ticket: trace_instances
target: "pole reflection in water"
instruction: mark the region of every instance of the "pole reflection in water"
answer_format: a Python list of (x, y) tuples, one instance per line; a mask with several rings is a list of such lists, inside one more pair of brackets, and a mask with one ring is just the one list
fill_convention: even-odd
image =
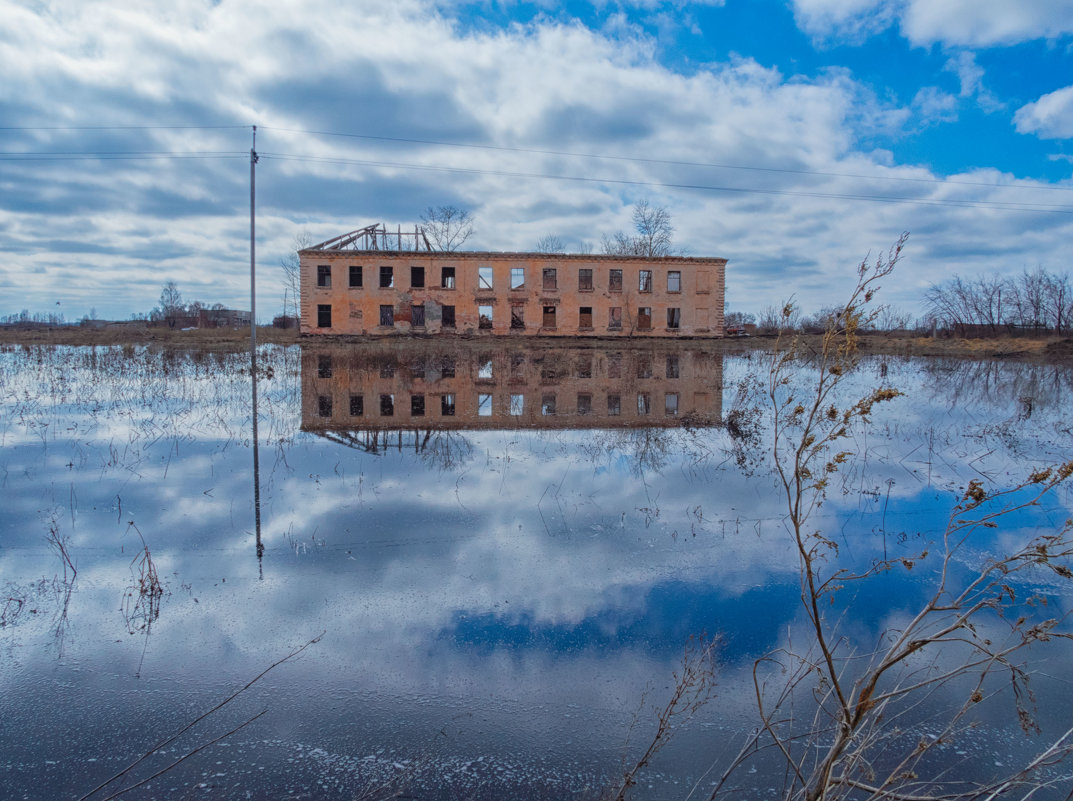
[(252, 442), (253, 464), (254, 501), (256, 554), (258, 559), (259, 579), (263, 580), (263, 562), (264, 546), (262, 541), (259, 457), (258, 405), (257, 382), (258, 384), (256, 357), (251, 351), (252, 416)]

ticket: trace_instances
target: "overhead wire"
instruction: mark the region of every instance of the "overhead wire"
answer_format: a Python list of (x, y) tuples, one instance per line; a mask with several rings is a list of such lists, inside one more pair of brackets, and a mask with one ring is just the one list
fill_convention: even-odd
[(1050, 204), (1014, 203), (1002, 201), (910, 198), (890, 196), (747, 187), (633, 180), (629, 179), (541, 173), (391, 162), (376, 160), (347, 159), (338, 157), (263, 152), (258, 154), (266, 159), (414, 170), (447, 172), (517, 178), (539, 179), (700, 191), (804, 197), (937, 206), (945, 206), (1027, 212), (1073, 214), (1073, 206), (1061, 206)]
[[(850, 192), (826, 192), (817, 190), (747, 187), (718, 184), (648, 181), (632, 179), (425, 164), (289, 153), (260, 152), (264, 158), (285, 161), (330, 164), (545, 180), (564, 181), (696, 191), (795, 197), (1027, 212), (1073, 214), (1073, 206), (1053, 204), (983, 199), (921, 198)], [(319, 131), (273, 126), (258, 126), (261, 131), (279, 131), (314, 136), (329, 136), (400, 143), (579, 158), (587, 158), (693, 168), (732, 169), (866, 180), (889, 180), (952, 186), (970, 186), (997, 189), (1033, 189), (1073, 191), (1073, 187), (1008, 185), (979, 182), (955, 181), (897, 176), (883, 176), (687, 161), (455, 142), (340, 132)], [(250, 151), (0, 151), (0, 162), (38, 161), (186, 159), (235, 159), (247, 157)], [(251, 128), (244, 125), (197, 126), (191, 125), (147, 125), (143, 126), (46, 126), (0, 127), (0, 131), (65, 130), (202, 130)]]
[(855, 178), (855, 179), (970, 186), (993, 188), (1058, 191), (1073, 191), (1073, 186), (1033, 186), (1013, 184), (997, 184), (992, 182), (951, 180), (947, 179), (821, 171), (791, 168), (668, 159), (530, 148), (474, 143), (468, 143), (341, 132), (322, 131), (270, 126), (265, 126), (260, 130), (275, 131), (399, 143), (428, 145), (442, 147), (478, 149), (496, 151), (595, 159), (674, 166), (698, 167), (828, 177)]

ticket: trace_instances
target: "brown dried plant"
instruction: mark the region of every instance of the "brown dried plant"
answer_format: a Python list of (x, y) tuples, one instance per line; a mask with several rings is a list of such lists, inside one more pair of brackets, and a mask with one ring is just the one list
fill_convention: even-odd
[[(795, 632), (785, 645), (756, 660), (751, 673), (758, 726), (730, 762), (703, 773), (715, 783), (701, 796), (698, 784), (688, 797), (749, 798), (755, 794), (755, 769), (781, 777), (783, 801), (877, 800), (900, 801), (991, 801), (1000, 797), (1029, 799), (1050, 788), (1073, 786), (1073, 773), (1060, 763), (1073, 753), (1073, 728), (1053, 740), (1025, 764), (986, 777), (972, 766), (957, 774), (941, 749), (981, 722), (980, 709), (1012, 699), (1009, 715), (1027, 733), (1038, 732), (1027, 659), (1033, 646), (1069, 636), (1062, 618), (1044, 618), (1031, 599), (1017, 598), (1014, 578), (1072, 580), (1073, 524), (1068, 521), (1056, 531), (1030, 532), (1019, 541), (1015, 526), (1002, 527), (1011, 514), (1035, 506), (1073, 473), (1073, 462), (1033, 471), (1018, 486), (990, 490), (977, 480), (969, 483), (932, 549), (909, 557), (878, 554), (864, 569), (846, 568), (834, 539), (809, 521), (824, 502), (829, 482), (853, 454), (846, 442), (854, 431), (868, 425), (875, 407), (899, 397), (899, 390), (883, 385), (846, 404), (839, 390), (858, 360), (858, 332), (872, 325), (878, 312), (873, 296), (901, 258), (905, 235), (886, 253), (857, 267), (857, 283), (844, 306), (832, 315), (817, 347), (781, 329), (768, 367), (764, 389), (771, 416), (774, 469), (785, 505), (784, 520), (798, 560), (804, 635)], [(869, 642), (850, 636), (850, 611), (841, 599), (881, 573), (918, 567), (935, 580), (925, 584), (924, 602)], [(986, 558), (981, 538), (1000, 528), (1004, 550)], [(791, 302), (782, 309), (782, 320), (792, 323), (796, 310)], [(616, 798), (623, 799), (634, 777), (631, 772)], [(676, 697), (683, 691), (683, 677), (678, 677)]]
[[(1061, 621), (1022, 614), (1011, 585), (1013, 574), (1043, 570), (1063, 579), (1073, 578), (1067, 563), (1073, 554), (1073, 533), (1068, 522), (1059, 531), (1035, 534), (1009, 546), (1000, 556), (974, 561), (970, 550), (983, 532), (1001, 526), (1007, 515), (1034, 505), (1073, 473), (1073, 463), (1036, 471), (1017, 487), (992, 491), (973, 480), (952, 512), (929, 565), (936, 577), (922, 606), (864, 650), (852, 644), (834, 595), (885, 571), (912, 568), (929, 557), (926, 551), (914, 557), (876, 558), (866, 570), (853, 570), (840, 565), (837, 542), (808, 521), (824, 500), (829, 481), (852, 454), (841, 446), (856, 425), (867, 424), (874, 408), (901, 395), (897, 389), (881, 385), (850, 404), (839, 404), (836, 390), (857, 361), (859, 331), (870, 326), (879, 310), (871, 303), (881, 281), (890, 275), (901, 256), (905, 235), (882, 257), (859, 264), (856, 285), (844, 307), (830, 318), (817, 350), (806, 353), (799, 338), (778, 336), (765, 389), (772, 412), (774, 465), (786, 504), (785, 520), (798, 557), (801, 598), (806, 620), (806, 642), (786, 646), (757, 660), (752, 675), (760, 726), (709, 794), (711, 799), (729, 796), (735, 773), (764, 749), (775, 749), (785, 775), (782, 798), (803, 801), (838, 799), (883, 799), (915, 801), (993, 798), (1020, 790), (1026, 798), (1057, 778), (1042, 779), (1039, 768), (1052, 766), (1073, 752), (1073, 729), (1048, 745), (1036, 759), (996, 778), (955, 779), (936, 751), (973, 724), (976, 706), (997, 693), (996, 674), (1007, 676), (1017, 721), (1025, 731), (1037, 731), (1025, 659), (1029, 645), (1071, 635), (1060, 629)], [(813, 371), (806, 391), (795, 390), (801, 369)], [(913, 734), (915, 721), (928, 719), (928, 736)], [(794, 309), (787, 303), (783, 319), (791, 319)], [(967, 577), (955, 564), (972, 567)]]

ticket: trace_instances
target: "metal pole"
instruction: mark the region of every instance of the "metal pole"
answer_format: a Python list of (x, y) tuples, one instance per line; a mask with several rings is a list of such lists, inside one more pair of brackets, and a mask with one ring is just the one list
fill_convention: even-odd
[[(255, 286), (255, 166), (258, 160), (256, 149), (256, 126), (252, 126), (252, 142), (250, 154), (250, 282), (251, 304), (250, 353), (252, 396), (252, 423), (255, 521), (256, 551), (260, 566), (263, 553), (263, 546), (261, 538), (261, 515), (259, 473), (258, 399), (257, 392), (256, 315)], [(263, 571), (259, 575), (263, 579)]]

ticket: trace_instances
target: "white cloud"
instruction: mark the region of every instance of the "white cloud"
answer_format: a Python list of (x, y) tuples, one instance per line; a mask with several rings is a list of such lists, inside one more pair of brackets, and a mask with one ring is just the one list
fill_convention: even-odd
[(916, 94), (912, 103), (913, 108), (917, 111), (924, 124), (930, 124), (956, 121), (957, 115), (958, 99), (952, 95), (943, 91), (939, 87), (930, 86), (921, 88)]
[(1073, 138), (1073, 86), (1069, 86), (1042, 96), (1037, 100), (1018, 109), (1014, 117), (1015, 128), (1019, 133), (1035, 134), (1044, 139), (1058, 139)]
[[(478, 214), (478, 248), (525, 249), (550, 232), (576, 243), (628, 226), (630, 205), (645, 195), (670, 208), (680, 243), (695, 254), (729, 257), (734, 307), (757, 309), (796, 290), (805, 307), (824, 305), (863, 253), (890, 244), (904, 228), (916, 232), (895, 301), (916, 302), (919, 282), (935, 274), (931, 256), (961, 272), (1010, 264), (1010, 250), (1026, 249), (1020, 229), (1035, 218), (997, 210), (908, 203), (1040, 200), (1031, 184), (994, 171), (966, 177), (993, 187), (954, 186), (920, 166), (901, 164), (866, 142), (954, 114), (956, 98), (926, 87), (907, 108), (882, 100), (840, 69), (812, 78), (790, 78), (746, 58), (717, 63), (684, 74), (660, 65), (655, 40), (616, 16), (603, 31), (550, 21), (470, 34), (420, 2), (358, 6), (296, 2), (261, 8), (245, 2), (174, 4), (165, 11), (124, 12), (105, 6), (55, 3), (48, 17), (2, 5), (0, 12), (17, 33), (0, 42), (0, 101), (10, 125), (199, 124), (258, 122), (262, 161), (258, 168), (259, 311), (275, 314), (283, 291), (276, 266), (298, 228), (322, 239), (372, 221), (408, 225), (430, 203), (453, 202)], [(236, 152), (233, 160), (0, 164), (0, 285), (20, 286), (19, 306), (48, 310), (58, 298), (75, 315), (95, 306), (103, 317), (121, 317), (153, 307), (165, 277), (180, 276), (183, 295), (240, 306), (247, 305), (248, 130), (35, 133), (4, 140), (26, 149), (186, 149)], [(1061, 215), (1043, 215), (1030, 254), (1011, 263), (1058, 264), (1071, 227)], [(660, 162), (437, 146), (294, 133), (286, 128), (652, 159)], [(953, 257), (967, 230), (979, 230), (989, 250)], [(65, 282), (25, 274), (28, 267), (64, 267)], [(969, 60), (956, 62), (965, 89), (980, 87)], [(273, 153), (329, 158), (331, 162), (285, 161)], [(541, 179), (524, 175), (577, 176), (584, 181)]]
[(1014, 44), (1037, 39), (1049, 39), (1073, 33), (1073, 6), (1065, 0), (1019, 0), (1013, 3), (1006, 0), (908, 0), (901, 16), (902, 32), (912, 42), (920, 46), (935, 43), (971, 47), (983, 47)]
[(858, 41), (865, 36), (883, 30), (897, 21), (903, 34), (913, 45), (924, 46), (935, 44), (966, 47), (983, 47), (1012, 44), (1039, 39), (1053, 39), (1073, 33), (1073, 6), (1066, 0), (1020, 0), (1014, 3), (1006, 0), (847, 0), (793, 0), (794, 13), (800, 27), (816, 39), (841, 38)]

